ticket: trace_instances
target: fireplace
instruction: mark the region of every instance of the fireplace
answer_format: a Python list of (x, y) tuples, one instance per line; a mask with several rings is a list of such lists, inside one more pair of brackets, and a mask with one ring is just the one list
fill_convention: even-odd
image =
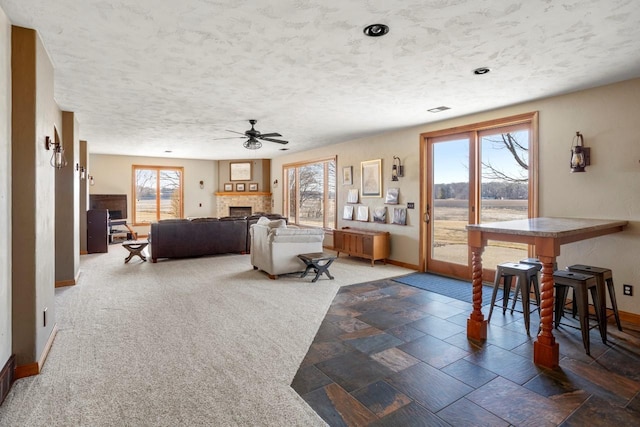
[(250, 206), (230, 206), (229, 209), (229, 216), (236, 217), (241, 217), (250, 216), (252, 213), (252, 207)]

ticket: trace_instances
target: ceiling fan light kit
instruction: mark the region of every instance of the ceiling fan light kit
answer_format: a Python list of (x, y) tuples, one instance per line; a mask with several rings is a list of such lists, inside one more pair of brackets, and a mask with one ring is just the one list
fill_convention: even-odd
[[(231, 130), (226, 131), (236, 133), (244, 135), (241, 137), (235, 137), (238, 138), (248, 138), (243, 144), (244, 147), (251, 150), (255, 150), (261, 148), (262, 144), (261, 140), (266, 141), (273, 142), (281, 144), (288, 144), (288, 141), (276, 139), (272, 137), (281, 137), (282, 135), (278, 133), (262, 133), (254, 128), (254, 125), (258, 122), (254, 118), (248, 121), (251, 125), (251, 129), (244, 132), (245, 133), (238, 132)], [(227, 138), (217, 138), (220, 139), (229, 139)]]

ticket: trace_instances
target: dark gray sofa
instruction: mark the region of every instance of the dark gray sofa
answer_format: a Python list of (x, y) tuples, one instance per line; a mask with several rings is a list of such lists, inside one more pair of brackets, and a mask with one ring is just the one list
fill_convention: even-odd
[(151, 258), (154, 263), (160, 258), (178, 258), (229, 253), (247, 253), (247, 220), (243, 218), (230, 218), (226, 219), (208, 218), (199, 218), (197, 219), (163, 220), (156, 223), (152, 223), (149, 237), (151, 250)]

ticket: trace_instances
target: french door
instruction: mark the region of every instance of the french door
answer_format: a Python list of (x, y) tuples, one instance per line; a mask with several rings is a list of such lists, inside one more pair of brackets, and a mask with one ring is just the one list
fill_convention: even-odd
[[(422, 263), (423, 270), (467, 279), (471, 279), (471, 254), (468, 246), (466, 225), (526, 218), (537, 216), (535, 161), (536, 157), (536, 119), (538, 115), (534, 113), (502, 121), (480, 124), (466, 128), (423, 135), (423, 186)], [(483, 265), (489, 268), (485, 271), (485, 280), (492, 280), (494, 266), (506, 261), (516, 262), (529, 256), (530, 250), (527, 245), (489, 241), (483, 253)]]

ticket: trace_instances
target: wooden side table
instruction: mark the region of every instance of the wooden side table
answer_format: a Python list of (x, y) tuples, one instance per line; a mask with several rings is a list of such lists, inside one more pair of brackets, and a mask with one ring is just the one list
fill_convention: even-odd
[(148, 246), (149, 242), (146, 240), (132, 240), (130, 241), (126, 241), (122, 243), (122, 246), (130, 252), (129, 256), (125, 258), (125, 263), (128, 263), (134, 256), (138, 256), (145, 262), (147, 261), (146, 257), (141, 252)]
[(335, 278), (329, 273), (328, 268), (336, 258), (336, 256), (320, 252), (318, 253), (310, 253), (297, 255), (305, 264), (306, 268), (300, 277), (303, 278), (313, 269), (316, 275), (312, 282), (316, 282), (323, 273), (327, 275), (332, 280)]

